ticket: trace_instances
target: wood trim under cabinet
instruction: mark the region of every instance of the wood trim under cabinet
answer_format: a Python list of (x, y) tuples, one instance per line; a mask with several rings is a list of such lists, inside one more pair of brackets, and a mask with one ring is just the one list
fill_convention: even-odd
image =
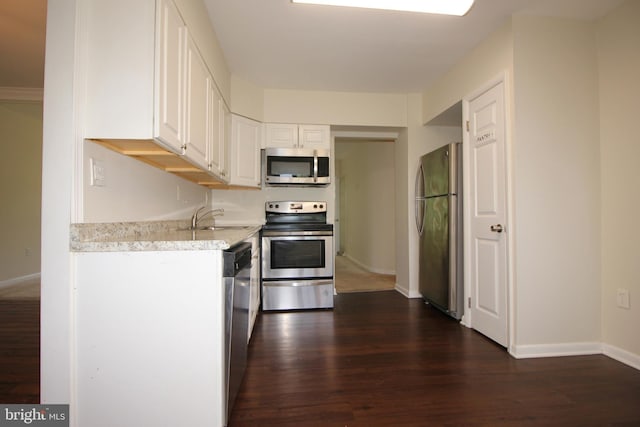
[(212, 189), (258, 189), (258, 188), (229, 185), (210, 173), (192, 164), (180, 156), (160, 146), (153, 140), (111, 139), (89, 139), (93, 142), (118, 153), (138, 160), (154, 167), (205, 187)]

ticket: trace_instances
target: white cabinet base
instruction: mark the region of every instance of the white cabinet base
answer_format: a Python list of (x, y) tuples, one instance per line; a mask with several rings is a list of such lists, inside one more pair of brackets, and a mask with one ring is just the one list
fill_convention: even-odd
[(224, 290), (222, 284), (221, 251), (167, 251), (163, 252), (132, 252), (78, 253), (74, 255), (77, 276), (75, 324), (76, 338), (75, 345), (77, 368), (74, 393), (77, 397), (77, 425), (97, 427), (162, 426), (222, 426), (224, 410)]

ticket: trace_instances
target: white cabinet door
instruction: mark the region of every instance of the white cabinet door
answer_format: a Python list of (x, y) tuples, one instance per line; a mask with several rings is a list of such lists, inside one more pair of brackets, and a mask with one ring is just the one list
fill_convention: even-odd
[(259, 311), (260, 301), (260, 268), (261, 258), (258, 233), (257, 233), (250, 238), (252, 245), (252, 264), (250, 274), (250, 295), (249, 316), (248, 341), (250, 340), (257, 316)]
[(209, 124), (208, 104), (209, 98), (209, 89), (213, 83), (211, 76), (200, 54), (191, 37), (187, 35), (186, 54), (186, 79), (185, 83), (186, 89), (185, 140), (185, 154), (192, 161), (207, 171), (210, 167), (209, 160), (210, 153)]
[(293, 148), (330, 149), (330, 127), (326, 125), (310, 125), (282, 124), (266, 123), (265, 128), (266, 135), (264, 147)]
[(228, 181), (230, 178), (231, 150), (232, 129), (231, 120), (231, 114), (229, 109), (221, 95), (218, 100), (219, 106), (219, 114), (220, 128), (219, 133), (220, 137), (221, 175), (224, 180)]
[(184, 60), (187, 32), (186, 26), (173, 2), (169, 0), (162, 0), (159, 5), (160, 9), (159, 28), (157, 34), (159, 38), (158, 87), (158, 96), (156, 100), (155, 134), (163, 142), (177, 150), (182, 150), (184, 143), (184, 71)]
[(231, 120), (232, 132), (230, 173), (231, 172), (230, 184), (235, 185), (258, 187), (260, 186), (260, 150), (262, 143), (262, 123), (240, 116), (232, 115)]
[(218, 176), (222, 176), (224, 155), (222, 133), (223, 120), (221, 120), (220, 102), (221, 98), (212, 80), (208, 90), (208, 116), (209, 130), (208, 134), (210, 143), (210, 171)]
[(317, 149), (323, 149), (330, 150), (330, 127), (325, 125), (300, 125), (298, 130), (299, 134), (299, 147)]
[(284, 124), (266, 123), (265, 128), (266, 135), (265, 142), (265, 147), (286, 148), (294, 148), (298, 146), (298, 125), (294, 124)]

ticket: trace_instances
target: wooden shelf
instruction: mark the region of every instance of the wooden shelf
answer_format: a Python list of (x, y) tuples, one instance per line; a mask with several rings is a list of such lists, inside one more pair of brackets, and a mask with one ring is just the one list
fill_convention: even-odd
[(92, 139), (90, 140), (104, 147), (116, 152), (136, 159), (154, 167), (205, 187), (213, 189), (254, 189), (249, 187), (231, 186), (209, 172), (194, 165), (182, 157), (158, 145), (154, 140), (106, 139)]

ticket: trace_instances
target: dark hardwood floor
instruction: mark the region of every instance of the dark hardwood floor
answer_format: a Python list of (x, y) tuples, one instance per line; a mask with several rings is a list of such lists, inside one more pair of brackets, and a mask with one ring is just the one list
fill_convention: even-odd
[[(246, 375), (230, 421), (230, 427), (253, 426), (537, 426), (640, 426), (640, 371), (603, 356), (590, 356), (517, 360), (510, 357), (503, 348), (416, 300), (408, 300), (394, 291), (386, 292), (343, 294), (337, 296), (335, 310), (261, 314), (252, 339)], [(0, 300), (0, 403), (39, 403), (39, 300)]]
[(588, 356), (515, 360), (505, 350), (480, 334), (466, 328), (417, 300), (408, 300), (394, 291), (337, 295), (335, 310), (261, 314), (251, 341), (247, 371), (230, 420), (230, 427), (254, 426), (533, 426), (640, 426), (640, 372), (605, 356)]
[(8, 300), (0, 299), (0, 403), (4, 404), (19, 403), (40, 403), (39, 385), (40, 365), (40, 302), (36, 299), (12, 299)]

